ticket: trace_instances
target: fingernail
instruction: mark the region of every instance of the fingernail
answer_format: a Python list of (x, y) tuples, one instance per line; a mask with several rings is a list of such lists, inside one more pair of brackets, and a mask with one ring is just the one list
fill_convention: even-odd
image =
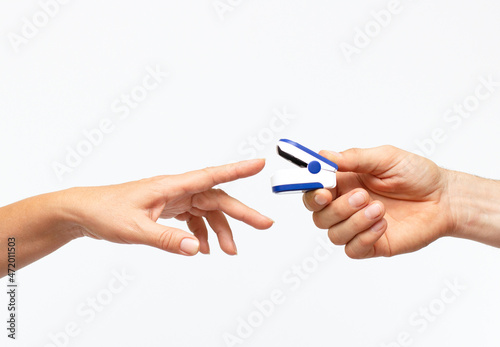
[(235, 254), (236, 255), (238, 255), (237, 247), (234, 241), (233, 242)]
[(327, 199), (323, 196), (318, 194), (314, 197), (314, 201), (319, 205), (321, 206), (326, 204), (327, 203)]
[(348, 201), (352, 208), (358, 208), (362, 206), (366, 201), (366, 196), (364, 193), (360, 192), (357, 192), (351, 196)]
[(380, 232), (382, 230), (385, 223), (384, 220), (381, 220), (374, 224), (370, 229), (371, 231), (377, 233), (375, 232)]
[(372, 204), (372, 205), (368, 207), (365, 211), (365, 216), (369, 219), (374, 219), (378, 218), (381, 214), (382, 213), (382, 209), (380, 205), (378, 204)]
[(268, 217), (265, 217), (274, 224), (276, 222), (274, 220)]
[(198, 253), (200, 245), (198, 240), (195, 240), (190, 238), (186, 238), (181, 241), (180, 246), (180, 250), (184, 253), (188, 255), (194, 255)]
[(340, 157), (342, 157), (342, 154), (338, 152), (334, 151), (332, 151), (328, 150), (328, 152), (335, 156)]

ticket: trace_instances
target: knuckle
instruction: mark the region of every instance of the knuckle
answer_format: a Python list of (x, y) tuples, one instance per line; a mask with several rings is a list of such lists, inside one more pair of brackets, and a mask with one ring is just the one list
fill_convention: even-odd
[(228, 196), (228, 195), (224, 190), (217, 188), (211, 190), (214, 195), (218, 198), (222, 198)]
[(349, 150), (352, 154), (356, 155), (360, 153), (361, 149), (356, 147), (349, 149), (348, 152)]
[(389, 152), (394, 152), (398, 149), (395, 146), (391, 145), (384, 145), (380, 147), (383, 150)]
[(205, 217), (207, 213), (208, 212), (197, 208), (191, 208), (189, 211), (190, 214), (196, 217)]
[(210, 199), (208, 195), (207, 195), (205, 191), (204, 193), (195, 194), (192, 198), (191, 203), (193, 207), (203, 209), (207, 207), (210, 201)]
[(359, 212), (354, 216), (349, 219), (349, 228), (357, 233), (366, 230), (368, 227), (368, 222), (366, 216), (365, 218), (364, 210), (363, 210)]
[(316, 212), (315, 211), (312, 215), (312, 218), (314, 223), (318, 228), (323, 229), (327, 229), (330, 227), (328, 226), (327, 226), (320, 214)]
[(359, 219), (361, 218), (352, 218), (349, 222), (349, 229), (350, 229), (355, 232), (358, 232), (364, 229), (364, 222)]
[(166, 250), (170, 250), (172, 246), (173, 242), (173, 237), (172, 233), (167, 230), (165, 230), (159, 234), (158, 243), (159, 247), (162, 249)]
[(373, 241), (366, 237), (362, 237), (361, 234), (358, 238), (357, 242), (360, 247), (364, 249), (365, 249), (371, 246)]
[(344, 244), (339, 236), (337, 231), (333, 228), (330, 228), (328, 234), (328, 236), (331, 242), (335, 245), (339, 246)]
[(364, 258), (360, 255), (360, 253), (356, 251), (353, 247), (346, 246), (345, 248), (345, 252), (348, 257), (352, 259), (360, 259)]
[(214, 168), (212, 167), (207, 167), (200, 170), (203, 174), (204, 174), (208, 176), (211, 176), (212, 172)]
[(216, 184), (213, 173), (215, 169), (214, 167), (208, 167), (200, 170), (201, 174), (206, 177), (205, 178), (205, 179), (210, 180), (212, 186)]
[(154, 186), (152, 187), (160, 186), (164, 183), (167, 178), (167, 176), (152, 176), (154, 177), (144, 178), (136, 182), (138, 182), (142, 184), (149, 185)]
[(328, 219), (336, 222), (335, 223), (335, 224), (343, 221), (350, 217), (350, 213), (348, 209), (346, 209), (342, 202), (342, 200), (338, 199), (329, 204), (324, 210), (328, 215)]
[(345, 252), (350, 258), (355, 259), (364, 259), (372, 257), (374, 253), (374, 240), (365, 234), (361, 234), (352, 241), (345, 246)]

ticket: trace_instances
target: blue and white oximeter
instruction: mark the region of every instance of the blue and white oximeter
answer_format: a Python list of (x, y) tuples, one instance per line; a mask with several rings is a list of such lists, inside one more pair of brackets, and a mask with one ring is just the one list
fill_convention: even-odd
[(280, 139), (277, 146), (277, 151), (280, 156), (298, 166), (300, 169), (279, 170), (271, 177), (272, 191), (277, 194), (288, 193), (296, 193), (325, 188), (334, 188), (336, 185), (336, 173), (338, 170), (338, 165), (309, 149), (297, 143), (287, 139)]

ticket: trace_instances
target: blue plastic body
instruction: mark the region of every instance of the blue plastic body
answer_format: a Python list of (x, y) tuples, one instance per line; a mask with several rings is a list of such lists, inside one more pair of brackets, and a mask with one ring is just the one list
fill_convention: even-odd
[(279, 193), (297, 191), (306, 191), (320, 189), (325, 187), (320, 183), (318, 182), (310, 182), (312, 183), (291, 184), (285, 185), (281, 185), (272, 187), (273, 192), (275, 193)]

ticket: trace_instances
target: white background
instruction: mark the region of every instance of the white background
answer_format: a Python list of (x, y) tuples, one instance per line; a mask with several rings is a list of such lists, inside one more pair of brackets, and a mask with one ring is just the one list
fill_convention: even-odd
[[(32, 195), (77, 186), (113, 184), (160, 174), (178, 173), (246, 158), (247, 137), (265, 134), (277, 108), (296, 116), (257, 151), (257, 156), (268, 158), (266, 169), (258, 176), (223, 186), (231, 194), (277, 221), (269, 231), (257, 231), (232, 220), (239, 256), (228, 257), (219, 250), (211, 234), (212, 255), (185, 258), (143, 246), (125, 246), (81, 238), (19, 272), (19, 338), (15, 343), (6, 338), (7, 332), (2, 327), (1, 344), (11, 346), (51, 346), (50, 334), (59, 334), (70, 321), (78, 325), (79, 333), (62, 346), (224, 346), (223, 333), (237, 334), (238, 318), (246, 319), (255, 309), (252, 302), (267, 299), (276, 288), (287, 297), (240, 346), (388, 346), (403, 332), (410, 334), (410, 346), (499, 346), (500, 303), (499, 250), (465, 240), (443, 239), (416, 253), (387, 259), (350, 260), (339, 247), (295, 291), (281, 279), (293, 266), (306, 262), (326, 234), (316, 229), (299, 196), (272, 196), (268, 179), (276, 169), (291, 167), (275, 155), (275, 141), (284, 136), (316, 150), (334, 150), (390, 144), (412, 151), (437, 128), (445, 129), (446, 139), (427, 154), (441, 166), (491, 178), (500, 178), (499, 150), (500, 88), (456, 129), (443, 119), (446, 111), (473, 94), (481, 76), (500, 80), (500, 3), (489, 0), (401, 0), (401, 11), (348, 63), (340, 47), (342, 43), (354, 44), (355, 31), (373, 20), (371, 12), (387, 8), (389, 1), (310, 1), (270, 0), (232, 1), (233, 10), (220, 17), (210, 1), (67, 1), (38, 33), (14, 50), (8, 33), (22, 34), (23, 17), (30, 19), (42, 9), (37, 1), (0, 1), (0, 140), (1, 156), (0, 205), (5, 205)], [(104, 117), (113, 120), (115, 127), (81, 164), (58, 180), (52, 166), (54, 162), (64, 163), (68, 147), (75, 148), (84, 138), (82, 131), (95, 128)], [(124, 121), (110, 109), (114, 101), (140, 84), (149, 67), (159, 66), (170, 74)], [(114, 271), (127, 271), (134, 279), (89, 323), (76, 311), (78, 306), (106, 289)], [(456, 280), (467, 288), (420, 332), (408, 321), (413, 313), (439, 299), (446, 282)], [(7, 320), (7, 295), (0, 295), (0, 321)]]

